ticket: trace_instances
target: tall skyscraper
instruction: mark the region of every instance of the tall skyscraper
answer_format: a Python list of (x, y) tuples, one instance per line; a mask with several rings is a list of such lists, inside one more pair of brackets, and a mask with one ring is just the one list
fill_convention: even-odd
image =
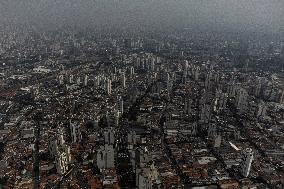
[(64, 133), (63, 128), (61, 128), (58, 130), (57, 139), (60, 145), (63, 145), (65, 142), (64, 137)]
[(76, 81), (77, 85), (80, 85), (81, 83), (81, 78), (82, 77), (78, 76)]
[(209, 139), (210, 138), (214, 138), (216, 135), (216, 131), (217, 129), (215, 124), (211, 123), (210, 124), (208, 128), (208, 132), (207, 130), (208, 134)]
[(214, 145), (213, 143), (214, 148), (219, 148), (220, 147), (222, 142), (222, 138), (221, 135), (215, 135), (214, 138)]
[(84, 86), (87, 86), (88, 84), (88, 79), (89, 81), (88, 75), (85, 75), (84, 80)]
[(102, 147), (98, 150), (97, 157), (97, 165), (99, 169), (102, 169), (115, 168), (114, 161), (114, 149), (112, 145), (107, 145), (107, 144), (104, 146), (100, 146)]
[(112, 145), (114, 144), (114, 138), (115, 140), (114, 135), (114, 129), (112, 128), (107, 128), (104, 132), (104, 136), (105, 144)]
[(236, 106), (240, 113), (242, 113), (246, 111), (247, 109), (247, 103), (248, 103), (247, 101), (248, 95), (247, 91), (243, 88), (239, 88), (239, 89), (236, 99)]
[(69, 83), (72, 84), (74, 83), (74, 75), (72, 73), (69, 77)]
[(151, 60), (151, 71), (155, 71), (155, 59), (153, 57)]
[(107, 82), (107, 93), (109, 96), (112, 92), (112, 86), (111, 79), (108, 79)]
[(117, 100), (117, 109), (122, 115), (124, 111), (124, 102), (122, 97), (120, 95)]
[(284, 42), (282, 42), (281, 45), (281, 54), (282, 68), (282, 72), (284, 69)]
[(76, 143), (81, 141), (82, 138), (79, 124), (75, 122), (76, 123), (72, 123), (70, 120), (70, 125), (71, 135), (72, 143)]
[(70, 154), (68, 154), (64, 151), (60, 151), (56, 156), (55, 160), (57, 172), (62, 175), (65, 174), (68, 170), (68, 161)]
[(251, 166), (253, 159), (253, 150), (250, 148), (246, 148), (243, 152), (242, 163), (241, 172), (244, 177), (248, 177), (250, 172)]
[(191, 113), (192, 104), (192, 100), (188, 98), (185, 99), (184, 109), (184, 113), (188, 115), (192, 114)]
[(125, 72), (122, 72), (121, 75), (121, 83), (123, 88), (126, 88), (126, 79)]
[(133, 65), (132, 67), (131, 65), (130, 72), (131, 77), (133, 77), (135, 72)]
[(194, 74), (193, 72), (194, 76), (194, 79), (197, 81), (199, 78), (200, 72), (199, 74), (200, 70), (200, 67), (196, 66), (198, 67), (195, 67), (194, 71), (193, 69)]
[(210, 121), (212, 113), (211, 110), (211, 106), (206, 104), (204, 106), (203, 104), (200, 114), (200, 122), (204, 123), (208, 123)]
[(131, 131), (127, 134), (128, 148), (129, 149), (133, 149), (133, 146), (136, 145), (137, 139), (137, 137), (135, 131)]
[(59, 80), (59, 84), (62, 85), (64, 84), (64, 75), (60, 75), (58, 79)]
[(266, 113), (267, 107), (263, 101), (261, 101), (258, 105), (257, 116), (258, 118), (263, 117), (267, 116), (266, 115)]
[(280, 96), (279, 103), (280, 103), (284, 104), (284, 90), (283, 90), (281, 95)]
[(94, 85), (95, 87), (99, 87), (100, 85), (100, 76), (95, 76), (94, 81)]

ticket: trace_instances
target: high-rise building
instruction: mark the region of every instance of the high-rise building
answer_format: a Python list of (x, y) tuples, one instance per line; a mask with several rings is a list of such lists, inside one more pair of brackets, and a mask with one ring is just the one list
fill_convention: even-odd
[(119, 126), (119, 122), (120, 124), (119, 120), (120, 122), (121, 113), (118, 111), (116, 111), (114, 116), (115, 122), (115, 126)]
[(212, 76), (213, 76), (212, 72), (209, 72), (206, 76), (205, 81), (204, 85), (205, 83), (205, 88), (206, 90), (210, 90), (212, 86)]
[(107, 82), (107, 93), (109, 96), (112, 92), (112, 83), (111, 79), (108, 79)]
[(214, 138), (216, 135), (216, 124), (211, 123), (208, 128), (208, 137), (210, 138)]
[(261, 82), (260, 78), (257, 78), (255, 87), (254, 91), (254, 95), (258, 97), (259, 95), (260, 97), (261, 91)]
[(137, 139), (137, 137), (135, 131), (130, 131), (127, 135), (128, 143), (128, 147), (129, 149), (133, 149), (133, 146), (136, 145)]
[(88, 84), (88, 75), (85, 75), (84, 80), (84, 86), (87, 86)]
[(152, 58), (151, 61), (151, 71), (155, 71), (155, 58)]
[(58, 175), (59, 174), (65, 174), (68, 170), (68, 165), (70, 164), (71, 160), (70, 146), (66, 145), (64, 140), (63, 137), (63, 133), (60, 129), (56, 136), (51, 138), (49, 141), (49, 152), (52, 158), (55, 158), (55, 162)]
[(133, 77), (135, 73), (134, 68), (135, 67), (131, 66), (130, 71), (130, 76)]
[(205, 104), (204, 106), (203, 104), (200, 114), (200, 122), (204, 123), (208, 123), (210, 121), (212, 112), (211, 111), (211, 106), (207, 104)]
[(58, 141), (54, 138), (50, 138), (48, 145), (50, 157), (54, 158), (58, 152)]
[(282, 72), (284, 69), (284, 42), (282, 42), (281, 45), (281, 54), (282, 68)]
[(200, 71), (200, 66), (199, 68), (198, 66), (194, 68), (193, 71), (194, 79), (197, 81), (199, 79)]
[(106, 112), (106, 122), (108, 127), (118, 126), (120, 117), (121, 117), (121, 113), (117, 110), (115, 110), (111, 112)]
[(62, 85), (64, 84), (64, 75), (60, 75), (58, 79), (59, 79), (59, 84)]
[(114, 129), (111, 127), (107, 128), (106, 129), (104, 132), (104, 138), (105, 144), (112, 145), (114, 144), (114, 139), (115, 141), (114, 134)]
[(97, 165), (99, 169), (102, 169), (115, 168), (114, 161), (114, 150), (113, 145), (107, 145), (107, 144), (104, 146), (100, 146), (102, 147), (98, 150), (97, 157)]
[(66, 173), (68, 170), (68, 163), (69, 163), (68, 161), (69, 157), (67, 157), (71, 154), (67, 154), (65, 151), (61, 151), (59, 152), (58, 152), (55, 159), (57, 172), (62, 175)]
[(69, 83), (72, 84), (74, 83), (74, 75), (72, 73), (69, 77)]
[(121, 113), (119, 114), (123, 114), (124, 110), (124, 102), (122, 97), (120, 95), (117, 100), (117, 110)]
[(140, 148), (139, 147), (136, 151), (136, 162), (139, 166), (140, 167), (144, 167), (151, 161), (151, 157), (148, 150), (145, 148), (146, 149)]
[(192, 125), (192, 131), (191, 135), (194, 136), (198, 133), (197, 123), (195, 121)]
[(63, 130), (64, 129), (60, 128), (54, 137), (51, 137), (48, 144), (49, 152), (49, 153), (52, 158), (56, 157), (56, 156), (58, 153), (60, 148), (65, 147), (65, 143)]
[(279, 103), (284, 104), (284, 90), (283, 90), (280, 96)]
[(126, 88), (126, 79), (125, 72), (122, 72), (121, 75), (121, 84), (123, 88)]
[(166, 79), (167, 83), (167, 89), (168, 95), (170, 95), (172, 88), (172, 82), (171, 78), (170, 73), (167, 73), (167, 81)]
[(152, 182), (150, 177), (143, 172), (141, 172), (135, 176), (137, 176), (138, 183), (137, 186), (138, 184), (138, 189), (152, 189)]
[(185, 100), (184, 109), (184, 113), (188, 115), (192, 114), (191, 113), (192, 104), (192, 100), (187, 98)]
[(213, 106), (214, 111), (218, 113), (225, 109), (226, 107), (228, 97), (227, 93), (223, 93), (222, 91), (217, 91), (215, 96), (214, 107)]
[(77, 85), (80, 85), (81, 83), (81, 78), (82, 77), (78, 76), (76, 81)]
[(242, 160), (241, 172), (244, 177), (248, 177), (250, 172), (251, 166), (253, 159), (253, 150), (250, 148), (246, 148), (245, 150), (244, 148)]
[(63, 128), (60, 128), (58, 131), (57, 135), (57, 139), (59, 143), (59, 145), (63, 145), (65, 142), (64, 137), (64, 133)]
[(247, 101), (248, 95), (247, 91), (243, 88), (239, 88), (238, 93), (236, 99), (236, 106), (240, 113), (242, 113), (246, 111), (247, 110), (247, 106), (248, 102)]
[(99, 115), (95, 115), (93, 118), (93, 125), (92, 129), (98, 129), (99, 128), (99, 124), (101, 117)]
[(80, 129), (80, 125), (76, 122), (74, 122), (74, 123), (70, 121), (70, 125), (71, 135), (72, 143), (77, 143), (81, 141), (82, 137)]
[(229, 82), (227, 92), (229, 97), (231, 98), (236, 96), (238, 85), (236, 84), (234, 80), (230, 81)]
[(222, 142), (222, 138), (221, 135), (215, 135), (214, 140), (214, 146), (213, 144), (214, 148), (219, 148), (220, 147)]
[(97, 75), (94, 79), (94, 85), (95, 87), (99, 87), (100, 83), (100, 77), (98, 76)]
[(266, 115), (266, 113), (267, 107), (263, 101), (261, 101), (258, 105), (257, 115), (255, 115), (259, 118), (267, 116)]

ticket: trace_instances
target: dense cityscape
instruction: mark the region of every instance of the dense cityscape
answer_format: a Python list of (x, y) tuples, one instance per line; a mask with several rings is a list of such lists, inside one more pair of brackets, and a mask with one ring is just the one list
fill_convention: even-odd
[(86, 29), (81, 31), (61, 30), (46, 32), (38, 32), (29, 27), (20, 31), (8, 30), (1, 30), (0, 35), (0, 188), (7, 189), (53, 188), (116, 189), (216, 189), (281, 189), (284, 185), (284, 41), (276, 35), (221, 32), (198, 32), (185, 28), (171, 32), (128, 32), (124, 30), (98, 30)]

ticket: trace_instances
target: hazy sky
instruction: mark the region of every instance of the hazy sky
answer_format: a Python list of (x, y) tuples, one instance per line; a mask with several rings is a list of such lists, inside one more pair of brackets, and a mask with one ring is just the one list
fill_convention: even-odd
[(4, 24), (13, 26), (22, 23), (32, 25), (42, 28), (49, 28), (51, 29), (66, 26), (81, 28), (88, 26), (98, 26), (96, 27), (111, 26), (133, 28), (154, 29), (161, 28), (165, 29), (174, 28), (195, 27), (205, 29), (229, 29), (248, 30), (263, 31), (263, 30), (276, 32), (283, 31), (284, 23), (284, 0), (0, 0), (0, 24)]

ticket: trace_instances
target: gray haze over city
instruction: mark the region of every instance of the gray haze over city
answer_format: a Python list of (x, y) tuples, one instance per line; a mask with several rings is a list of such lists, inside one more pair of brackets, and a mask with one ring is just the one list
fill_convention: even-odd
[(236, 189), (284, 189), (284, 0), (0, 0), (0, 189), (24, 188), (29, 189)]
[(110, 27), (144, 29), (150, 30), (153, 29), (159, 29), (194, 28), (205, 30), (224, 30), (247, 31), (256, 31), (261, 32), (266, 31), (276, 33), (283, 32), (284, 18), (284, 0), (177, 0), (179, 1), (171, 0), (66, 0), (62, 1), (56, 0), (2, 0), (0, 3), (0, 21), (1, 25), (10, 26), (24, 25), (31, 26), (42, 29), (53, 29), (67, 26), (72, 28), (97, 27)]

